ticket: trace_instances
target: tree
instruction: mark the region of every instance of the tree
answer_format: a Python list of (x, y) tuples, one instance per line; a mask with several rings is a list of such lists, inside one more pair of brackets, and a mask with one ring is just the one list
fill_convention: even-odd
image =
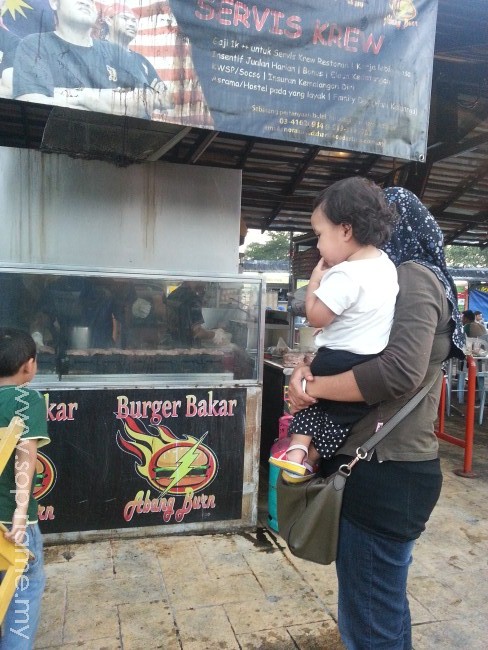
[(252, 260), (287, 260), (289, 257), (290, 235), (286, 232), (271, 232), (267, 241), (263, 243), (254, 242), (247, 246), (244, 253), (245, 259)]
[(445, 247), (445, 253), (447, 265), (454, 268), (475, 267), (488, 268), (488, 249), (483, 249), (464, 246), (453, 246), (449, 245)]

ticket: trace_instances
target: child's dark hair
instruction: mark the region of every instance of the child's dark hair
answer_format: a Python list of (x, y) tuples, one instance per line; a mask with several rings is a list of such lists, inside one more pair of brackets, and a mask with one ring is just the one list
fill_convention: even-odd
[(24, 363), (32, 359), (36, 359), (36, 345), (30, 334), (18, 329), (10, 328), (0, 328), (0, 377), (9, 377), (15, 375)]
[(396, 208), (389, 206), (380, 187), (365, 178), (357, 176), (340, 180), (324, 190), (317, 196), (314, 202), (313, 209), (319, 208), (331, 222), (337, 225), (348, 224), (352, 226), (353, 235), (358, 244), (380, 246), (389, 239), (397, 218)]

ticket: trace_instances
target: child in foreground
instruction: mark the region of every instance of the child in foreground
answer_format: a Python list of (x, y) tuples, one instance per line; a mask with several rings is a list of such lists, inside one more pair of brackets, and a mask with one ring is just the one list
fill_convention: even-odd
[[(306, 316), (310, 325), (320, 329), (316, 336), (317, 353), (311, 365), (311, 372), (317, 376), (332, 375), (344, 372), (378, 354), (386, 347), (391, 329), (398, 287), (396, 267), (378, 247), (388, 240), (396, 220), (395, 212), (388, 206), (379, 187), (361, 177), (351, 177), (337, 182), (319, 194), (315, 202), (311, 220), (312, 229), (319, 239), (317, 245), (321, 258), (312, 273), (306, 292)], [(319, 400), (316, 404), (297, 413), (290, 426), (291, 437), (288, 449), (278, 457), (271, 457), (268, 462), (283, 469), (284, 481), (299, 482), (313, 477), (319, 457), (330, 458), (343, 443), (352, 425), (370, 409), (365, 403), (339, 402)]]
[(34, 640), (39, 620), (41, 601), (45, 583), (42, 537), (38, 526), (37, 501), (32, 497), (38, 447), (48, 443), (46, 408), (44, 398), (36, 391), (25, 386), (34, 378), (37, 371), (35, 342), (30, 335), (20, 330), (0, 327), (0, 427), (6, 427), (16, 414), (24, 420), (24, 428), (15, 450), (0, 476), (0, 521), (10, 529), (5, 535), (8, 540), (25, 546), (32, 554), (19, 581), (3, 622), (0, 650), (31, 650), (34, 646)]

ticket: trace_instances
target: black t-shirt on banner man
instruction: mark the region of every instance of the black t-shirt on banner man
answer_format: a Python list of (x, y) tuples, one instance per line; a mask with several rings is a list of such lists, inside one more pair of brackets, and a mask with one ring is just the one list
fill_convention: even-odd
[(5, 29), (0, 27), (0, 77), (5, 69), (12, 67), (16, 50), (20, 41), (19, 37)]
[(134, 64), (140, 71), (144, 76), (146, 80), (147, 85), (151, 86), (155, 83), (162, 82), (156, 70), (152, 64), (148, 60), (148, 59), (139, 53), (131, 50), (126, 51), (132, 59)]
[(93, 40), (91, 47), (75, 45), (64, 40), (53, 32), (41, 34), (34, 34), (27, 37), (19, 44), (14, 62), (13, 93), (14, 98), (29, 94), (38, 94), (53, 97), (55, 88), (64, 88), (127, 89), (142, 88), (148, 84), (140, 65), (128, 52), (116, 45), (105, 41)]

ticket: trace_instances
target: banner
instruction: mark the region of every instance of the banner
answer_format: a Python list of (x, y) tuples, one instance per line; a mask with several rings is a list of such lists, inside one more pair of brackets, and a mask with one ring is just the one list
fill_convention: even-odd
[(39, 520), (43, 533), (66, 532), (232, 520), (241, 518), (242, 502), (246, 397), (246, 389), (219, 389), (120, 390), (51, 391), (45, 395), (51, 443), (38, 452), (34, 493), (39, 502)]
[(370, 153), (420, 161), (425, 161), (437, 6), (437, 0), (299, 0), (292, 3), (281, 0), (248, 2), (233, 0), (124, 0), (118, 3), (69, 0), (13, 0), (1, 8), (4, 29), (0, 30), (2, 94), (23, 100), (195, 126), (229, 132)]
[(469, 301), (468, 306), (470, 310), (475, 311), (481, 311), (484, 317), (484, 321), (488, 321), (488, 286), (484, 285), (478, 289), (474, 289), (469, 291)]

